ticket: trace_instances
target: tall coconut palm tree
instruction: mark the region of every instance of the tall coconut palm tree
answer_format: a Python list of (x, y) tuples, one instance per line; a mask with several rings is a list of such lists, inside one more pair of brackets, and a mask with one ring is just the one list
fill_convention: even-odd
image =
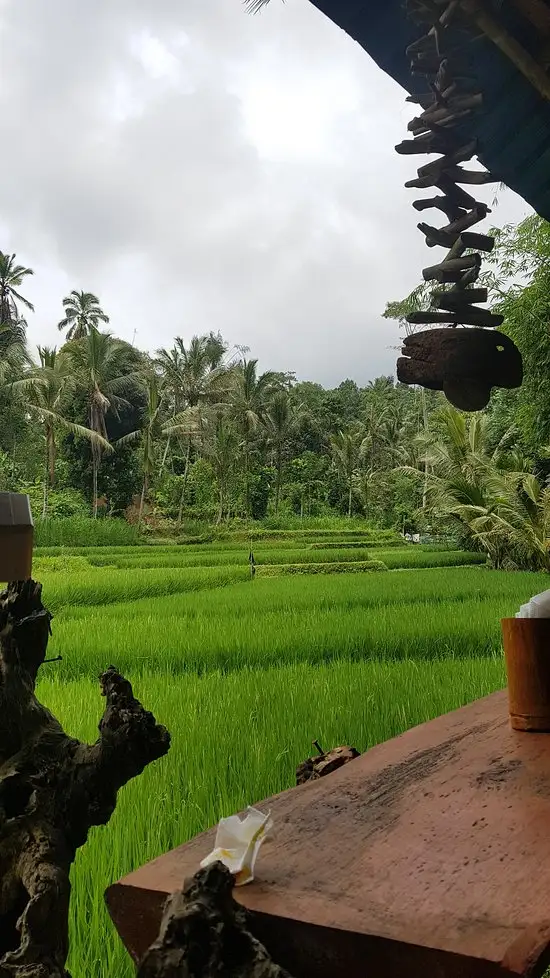
[(0, 387), (10, 383), (21, 375), (24, 369), (30, 362), (26, 345), (25, 328), (19, 321), (13, 324), (0, 324)]
[(276, 473), (275, 496), (275, 513), (278, 514), (282, 479), (282, 466), (284, 449), (288, 444), (303, 412), (302, 405), (294, 406), (287, 390), (280, 390), (275, 393), (268, 406), (265, 415), (268, 445), (273, 448)]
[[(161, 372), (165, 405), (167, 404), (169, 415), (174, 418), (179, 415), (183, 408), (183, 398), (181, 377), (182, 357), (178, 347), (174, 346), (170, 351), (164, 348), (157, 350), (156, 362)], [(173, 433), (165, 430), (166, 440), (159, 471), (161, 476), (166, 465)]]
[(361, 443), (363, 439), (361, 429), (345, 431), (340, 431), (330, 437), (330, 445), (335, 466), (338, 472), (346, 482), (348, 493), (348, 516), (351, 517), (352, 511), (354, 479), (359, 468)]
[(0, 252), (0, 326), (9, 327), (24, 327), (25, 323), (19, 312), (19, 305), (30, 311), (34, 311), (34, 305), (18, 291), (25, 278), (34, 274), (31, 268), (16, 264), (16, 254), (10, 255)]
[(166, 424), (162, 433), (167, 436), (168, 440), (175, 434), (186, 446), (183, 478), (177, 522), (180, 527), (182, 522), (191, 458), (191, 449), (193, 445), (203, 450), (208, 419), (208, 407), (201, 404), (192, 407), (188, 406)]
[(182, 381), (181, 374), (183, 365), (182, 356), (179, 347), (175, 345), (169, 350), (163, 347), (157, 351), (156, 357), (156, 361), (163, 377), (163, 387), (166, 395), (171, 397), (172, 403), (173, 413), (176, 414), (183, 408), (182, 397)]
[(449, 406), (433, 413), (431, 430), (417, 435), (415, 440), (419, 448), (416, 466), (404, 465), (401, 469), (424, 479), (427, 508), (442, 515), (451, 515), (455, 505), (484, 505), (486, 500), (486, 479), (488, 472), (497, 471), (499, 449), (492, 454), (488, 454), (487, 419), (478, 413), (468, 418), (461, 412)]
[(28, 458), (25, 444), (25, 436), (29, 429), (28, 423), (30, 419), (29, 414), (22, 405), (19, 396), (15, 394), (12, 386), (15, 381), (21, 379), (29, 365), (30, 360), (26, 344), (24, 327), (19, 319), (16, 323), (0, 324), (0, 446), (5, 451), (9, 449), (12, 461), (12, 475), (14, 471), (16, 455), (22, 460)]
[(239, 438), (234, 426), (225, 413), (217, 410), (214, 415), (208, 435), (204, 442), (203, 453), (210, 463), (216, 479), (218, 490), (218, 507), (217, 524), (221, 523), (226, 510), (228, 489), (235, 467), (238, 450)]
[(398, 460), (404, 458), (408, 431), (407, 419), (401, 402), (395, 395), (395, 389), (391, 378), (382, 377), (369, 384), (365, 394), (365, 409), (363, 415), (363, 437), (360, 448), (361, 470), (357, 483), (366, 515), (369, 514), (374, 489), (380, 497), (387, 474), (396, 466)]
[(98, 329), (101, 323), (105, 324), (109, 323), (109, 318), (101, 308), (98, 297), (92, 293), (74, 290), (63, 299), (63, 305), (66, 316), (57, 324), (60, 331), (67, 329), (67, 341), (81, 339), (90, 334), (92, 329)]
[(146, 408), (141, 428), (118, 439), (116, 444), (125, 444), (133, 442), (141, 442), (141, 448), (143, 475), (143, 482), (139, 508), (138, 525), (141, 525), (145, 503), (156, 464), (155, 447), (160, 431), (160, 420), (163, 401), (163, 392), (160, 378), (152, 366), (144, 375), (144, 381), (146, 396)]
[(201, 442), (203, 431), (203, 416), (205, 407), (225, 401), (229, 387), (229, 375), (225, 360), (227, 348), (221, 336), (212, 333), (201, 336), (193, 336), (187, 348), (181, 337), (176, 337), (172, 350), (160, 349), (157, 353), (157, 361), (163, 373), (164, 381), (172, 402), (174, 417), (166, 428), (167, 442), (162, 468), (165, 462), (171, 436), (176, 434), (183, 440), (185, 447), (185, 465), (178, 520), (181, 525), (191, 456), (191, 448), (194, 440)]
[(253, 439), (259, 429), (263, 427), (266, 413), (270, 401), (281, 384), (281, 376), (275, 372), (268, 371), (258, 375), (257, 368), (258, 361), (244, 359), (232, 371), (232, 385), (230, 395), (230, 414), (241, 437), (245, 480), (245, 501), (246, 515), (250, 516), (250, 452)]
[(378, 466), (380, 456), (387, 443), (388, 438), (387, 427), (390, 417), (390, 407), (387, 402), (377, 397), (372, 397), (368, 402), (363, 416), (364, 430), (364, 437), (362, 443), (362, 454), (373, 472)]
[(98, 503), (98, 475), (101, 463), (104, 442), (108, 441), (106, 417), (110, 410), (117, 418), (122, 407), (131, 407), (128, 398), (142, 383), (143, 371), (141, 356), (130, 344), (115, 338), (110, 334), (101, 332), (93, 325), (87, 336), (67, 344), (64, 353), (74, 375), (76, 387), (86, 396), (89, 428), (103, 439), (92, 441), (93, 505), (93, 516), (97, 517)]
[[(181, 337), (176, 337), (173, 351), (168, 356), (177, 365), (174, 379), (180, 383), (180, 399), (185, 407), (195, 407), (202, 403), (212, 403), (220, 393), (220, 381), (224, 374), (224, 361), (226, 347), (221, 338), (211, 334), (200, 336), (193, 336), (187, 348)], [(161, 364), (167, 362), (166, 350), (159, 351)], [(167, 364), (170, 368), (170, 359)]]
[(32, 368), (27, 376), (11, 385), (13, 392), (21, 401), (23, 409), (37, 416), (43, 427), (45, 450), (44, 483), (42, 519), (47, 515), (49, 492), (55, 483), (57, 452), (57, 436), (59, 429), (63, 429), (88, 440), (104, 450), (111, 450), (111, 446), (101, 435), (87, 427), (75, 423), (66, 417), (64, 402), (67, 395), (75, 391), (75, 380), (70, 364), (62, 352), (57, 352), (55, 348), (38, 347), (39, 363)]

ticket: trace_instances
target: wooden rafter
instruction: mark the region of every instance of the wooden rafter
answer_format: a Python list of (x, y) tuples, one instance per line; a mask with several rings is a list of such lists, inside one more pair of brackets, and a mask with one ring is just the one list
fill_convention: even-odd
[(550, 67), (550, 8), (544, 0), (510, 0), (521, 14), (536, 30), (541, 42), (538, 54), (537, 59), (546, 70)]
[(512, 0), (513, 4), (516, 8), (537, 30), (541, 36), (550, 38), (550, 9), (543, 0)]
[[(461, 0), (461, 9), (470, 16), (477, 26), (509, 59), (539, 93), (542, 97), (550, 101), (550, 77), (545, 70), (506, 29), (478, 0)], [(519, 0), (515, 6), (519, 6)]]

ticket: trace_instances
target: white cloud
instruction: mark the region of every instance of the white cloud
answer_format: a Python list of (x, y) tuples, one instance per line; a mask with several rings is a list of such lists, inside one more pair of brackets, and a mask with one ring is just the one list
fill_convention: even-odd
[[(422, 266), (432, 260), (417, 229), (411, 194), (402, 186), (415, 170), (410, 159), (396, 156), (393, 146), (404, 137), (409, 110), (402, 91), (374, 65), (364, 51), (305, 0), (271, 3), (262, 15), (249, 17), (238, 0), (97, 0), (92, 4), (75, 4), (73, 0), (5, 0), (0, 7), (0, 105), (4, 151), (0, 158), (0, 247), (12, 250), (37, 273), (26, 291), (38, 308), (29, 330), (33, 341), (60, 341), (54, 325), (61, 314), (61, 296), (74, 287), (97, 292), (117, 334), (150, 349), (169, 344), (173, 336), (220, 329), (229, 342), (247, 344), (265, 367), (296, 370), (299, 376), (334, 384), (349, 375), (361, 383), (394, 367), (397, 330), (380, 317), (387, 299), (400, 298), (418, 282)], [(528, 208), (507, 192), (495, 220), (518, 219)]]

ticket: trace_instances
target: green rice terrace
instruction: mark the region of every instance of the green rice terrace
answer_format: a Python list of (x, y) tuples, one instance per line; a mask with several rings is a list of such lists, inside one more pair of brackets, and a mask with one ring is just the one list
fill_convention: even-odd
[[(127, 872), (253, 802), (294, 784), (296, 765), (311, 753), (312, 739), (330, 747), (348, 742), (363, 750), (410, 727), (492, 691), (504, 684), (499, 619), (514, 613), (522, 602), (547, 586), (546, 574), (488, 570), (484, 555), (434, 545), (406, 544), (393, 531), (357, 530), (255, 531), (252, 541), (244, 531), (228, 532), (209, 542), (138, 544), (79, 547), (44, 545), (36, 549), (34, 575), (44, 583), (44, 599), (55, 616), (49, 654), (63, 659), (44, 666), (37, 693), (72, 735), (93, 741), (102, 707), (96, 676), (112, 662), (132, 680), (135, 693), (172, 733), (171, 752), (123, 790), (109, 826), (93, 830), (73, 869), (71, 968), (75, 974), (131, 976), (134, 969), (104, 909), (103, 892), (109, 884)], [(249, 564), (250, 546), (256, 563), (254, 577)], [(42, 531), (38, 544), (49, 540)]]

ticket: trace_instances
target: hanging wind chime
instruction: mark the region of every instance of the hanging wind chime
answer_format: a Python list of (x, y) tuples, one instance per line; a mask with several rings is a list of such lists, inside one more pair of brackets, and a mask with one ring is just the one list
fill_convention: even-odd
[(496, 329), (503, 323), (503, 316), (479, 305), (488, 301), (488, 289), (476, 285), (481, 269), (482, 253), (492, 252), (495, 238), (469, 230), (487, 216), (489, 208), (464, 189), (494, 182), (495, 178), (485, 169), (467, 170), (460, 165), (477, 155), (477, 140), (465, 137), (461, 127), (466, 120), (482, 108), (483, 97), (464, 57), (465, 48), (472, 40), (469, 24), (464, 21), (460, 0), (406, 0), (407, 13), (414, 21), (426, 26), (426, 34), (408, 47), (412, 74), (426, 77), (427, 89), (426, 95), (411, 95), (407, 100), (419, 105), (423, 111), (407, 125), (413, 137), (395, 147), (399, 154), (438, 154), (438, 158), (420, 167), (416, 178), (406, 183), (405, 187), (422, 189), (437, 188), (441, 193), (436, 196), (413, 201), (413, 207), (418, 211), (437, 209), (446, 216), (448, 223), (439, 229), (421, 221), (418, 226), (425, 236), (428, 247), (442, 247), (448, 250), (442, 261), (423, 270), (424, 281), (435, 283), (430, 309), (410, 313), (406, 318), (411, 326), (438, 324), (438, 328), (412, 333), (405, 338), (401, 357), (396, 366), (399, 381), (442, 391), (453, 405), (467, 411), (480, 410), (488, 404), (492, 387), (514, 388), (522, 385), (522, 357), (511, 339)]

